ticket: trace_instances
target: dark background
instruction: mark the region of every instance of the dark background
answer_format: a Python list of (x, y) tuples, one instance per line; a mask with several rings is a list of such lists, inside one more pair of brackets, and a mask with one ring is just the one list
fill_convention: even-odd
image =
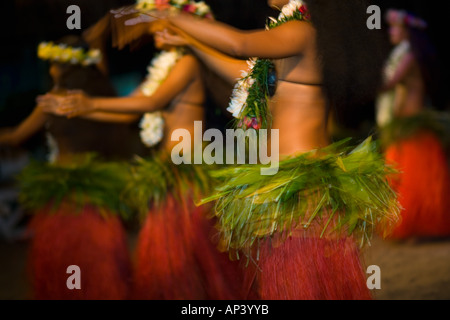
[[(56, 40), (66, 34), (78, 34), (96, 22), (110, 9), (134, 3), (132, 0), (2, 0), (0, 6), (1, 17), (0, 22), (0, 127), (16, 125), (30, 113), (34, 106), (36, 96), (50, 90), (51, 82), (48, 72), (48, 63), (37, 58), (36, 49), (39, 42)], [(450, 53), (444, 40), (448, 37), (445, 25), (447, 14), (442, 1), (396, 0), (373, 0), (372, 3), (380, 6), (383, 12), (388, 8), (404, 8), (423, 17), (429, 24), (428, 32), (438, 49), (442, 61), (445, 78), (442, 87), (447, 89), (450, 83), (445, 71), (450, 69), (446, 58)], [(154, 52), (153, 44), (149, 43), (132, 53), (128, 47), (121, 51), (112, 48), (108, 50), (110, 75), (119, 95), (126, 95), (136, 86), (145, 74), (146, 68)], [(263, 28), (268, 15), (277, 16), (267, 5), (265, 0), (205, 0), (213, 9), (216, 19), (243, 29)], [(360, 109), (347, 118), (344, 125), (352, 129), (359, 130), (362, 123), (373, 123), (374, 114), (373, 105)], [(65, 11), (70, 4), (76, 4), (81, 8), (82, 30), (67, 30), (66, 21), (69, 16)], [(224, 116), (218, 110), (217, 106), (212, 106), (217, 116)], [(448, 108), (448, 97), (442, 107)], [(388, 31), (383, 25), (383, 33)], [(366, 63), (370, 63), (369, 56)]]
[[(55, 40), (69, 33), (79, 33), (66, 30), (66, 8), (72, 4), (80, 5), (83, 31), (98, 20), (110, 9), (133, 3), (133, 0), (0, 0), (0, 127), (16, 125), (28, 115), (34, 107), (36, 96), (50, 90), (51, 82), (48, 73), (48, 63), (37, 58), (36, 51), (39, 42)], [(392, 243), (374, 239), (372, 246), (365, 253), (366, 265), (376, 264), (382, 269), (382, 289), (375, 293), (375, 297), (380, 300), (425, 299), (450, 299), (450, 286), (449, 265), (450, 241)], [(23, 218), (12, 230), (17, 232), (16, 237), (3, 239), (0, 231), (0, 299), (28, 299), (29, 285), (25, 270), (29, 241), (18, 241), (25, 223)], [(443, 64), (442, 71), (446, 77), (442, 88), (450, 88), (448, 77), (450, 51), (446, 44), (448, 35), (446, 3), (442, 1), (404, 0), (374, 0), (373, 3), (379, 5), (383, 11), (390, 7), (407, 9), (423, 17), (429, 24), (429, 33), (438, 49)], [(125, 94), (143, 77), (154, 50), (149, 43), (133, 53), (127, 47), (123, 51), (109, 50), (111, 78), (121, 94)], [(211, 5), (217, 19), (244, 29), (263, 28), (267, 14), (277, 16), (266, 5), (266, 0), (205, 0)], [(360, 109), (347, 119), (346, 125), (351, 129), (362, 131), (367, 130), (374, 121), (374, 113), (373, 106), (369, 105)], [(45, 144), (42, 135), (38, 135), (22, 146), (26, 149), (34, 151), (35, 157), (40, 145)], [(224, 115), (215, 113), (216, 119)], [(362, 129), (362, 123), (370, 124)], [(0, 170), (2, 156), (0, 151)], [(213, 110), (218, 108), (212, 103)], [(372, 57), (367, 57), (368, 64)]]

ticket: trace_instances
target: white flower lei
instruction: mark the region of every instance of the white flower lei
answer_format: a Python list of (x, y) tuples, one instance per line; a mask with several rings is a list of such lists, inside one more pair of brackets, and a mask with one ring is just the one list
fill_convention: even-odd
[[(235, 118), (240, 118), (241, 112), (244, 107), (245, 107), (247, 99), (249, 95), (249, 90), (255, 82), (255, 79), (248, 76), (252, 74), (252, 72), (258, 58), (250, 58), (247, 62), (249, 67), (247, 71), (243, 70), (241, 74), (242, 78), (238, 80), (234, 87), (232, 94), (231, 100), (227, 109)], [(277, 24), (284, 20), (288, 19), (294, 16), (294, 14), (300, 8), (306, 4), (301, 0), (290, 0), (281, 10), (277, 20), (272, 17), (269, 17), (270, 23), (266, 25), (266, 29), (270, 29), (269, 25), (273, 24)]]
[(53, 135), (48, 132), (46, 134), (46, 138), (47, 144), (49, 151), (49, 153), (47, 157), (47, 161), (52, 164), (56, 162), (58, 158), (59, 154), (59, 148), (57, 142), (53, 136)]
[(184, 0), (137, 0), (136, 7), (137, 9), (142, 11), (157, 10), (165, 9), (168, 7), (174, 11), (185, 11), (203, 17), (212, 17), (212, 13), (210, 8), (204, 1)]
[(384, 73), (385, 81), (389, 81), (395, 74), (397, 70), (399, 64), (403, 58), (410, 50), (410, 45), (409, 41), (405, 40), (404, 40), (395, 47), (392, 51), (385, 66)]
[[(395, 90), (389, 90), (382, 93), (377, 97), (376, 106), (376, 121), (379, 127), (382, 127), (392, 121), (393, 115), (393, 111), (395, 100)], [(388, 59), (384, 69), (384, 82), (386, 83), (390, 81), (395, 75), (397, 71), (399, 64), (407, 53), (410, 52), (410, 44), (406, 39), (396, 46), (392, 51)]]
[(247, 72), (243, 70), (241, 74), (242, 78), (238, 80), (234, 87), (232, 95), (231, 100), (227, 109), (231, 113), (232, 113), (235, 118), (239, 118), (241, 111), (245, 104), (247, 100), (249, 93), (249, 89), (254, 83), (255, 79), (248, 77), (256, 63), (256, 58), (252, 58), (247, 61), (249, 68)]
[[(172, 51), (163, 51), (152, 60), (148, 69), (148, 75), (145, 82), (141, 85), (140, 89), (145, 96), (151, 96), (165, 80), (174, 66), (183, 54), (180, 50), (176, 50)], [(162, 140), (164, 131), (164, 120), (161, 112), (154, 112), (150, 113), (145, 113), (141, 120), (139, 125), (141, 129), (140, 136), (142, 141), (146, 146), (151, 147), (156, 145)]]
[(288, 4), (287, 4), (282, 8), (278, 18), (277, 21), (281, 21), (280, 20), (285, 18), (292, 17), (295, 11), (297, 11), (300, 7), (305, 5), (303, 1), (301, 0), (290, 0)]

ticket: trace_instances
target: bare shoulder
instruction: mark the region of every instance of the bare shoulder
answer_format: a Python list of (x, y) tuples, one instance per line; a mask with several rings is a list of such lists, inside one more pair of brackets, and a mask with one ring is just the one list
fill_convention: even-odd
[(316, 36), (316, 30), (312, 24), (308, 22), (304, 21), (292, 20), (281, 25), (271, 30), (276, 38), (282, 39), (284, 41), (289, 41), (289, 43), (296, 44), (296, 48), (300, 46), (304, 48), (306, 46), (311, 43), (313, 43)]
[(315, 35), (316, 31), (314, 27), (311, 23), (306, 21), (293, 20), (283, 24), (276, 28), (277, 29), (282, 30), (285, 32), (292, 32), (299, 33), (303, 35), (309, 34), (314, 35)]
[(200, 68), (200, 64), (198, 60), (193, 54), (189, 53), (188, 53), (184, 55), (183, 56), (179, 61), (178, 64), (181, 65), (194, 69), (198, 69)]

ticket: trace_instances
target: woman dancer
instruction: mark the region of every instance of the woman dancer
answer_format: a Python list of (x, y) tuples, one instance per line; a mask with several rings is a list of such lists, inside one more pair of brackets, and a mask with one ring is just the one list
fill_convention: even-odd
[[(366, 28), (365, 19), (366, 6), (360, 1), (269, 1), (272, 6), (282, 8), (278, 19), (270, 19), (266, 31), (243, 32), (217, 22), (194, 19), (186, 15), (158, 15), (129, 19), (128, 24), (141, 23), (163, 17), (175, 28), (195, 39), (191, 43), (195, 50), (211, 68), (230, 80), (237, 77), (237, 70), (242, 68), (243, 63), (203, 49), (205, 44), (225, 54), (237, 57), (263, 57), (249, 61), (250, 70), (237, 83), (229, 109), (237, 118), (236, 125), (246, 130), (265, 128), (277, 129), (279, 133), (279, 150), (283, 159), (278, 173), (272, 176), (260, 176), (261, 165), (233, 167), (216, 172), (217, 177), (224, 180), (217, 194), (204, 201), (216, 200), (216, 212), (221, 239), (220, 247), (233, 253), (242, 253), (251, 261), (246, 284), (249, 296), (264, 299), (370, 299), (354, 237), (348, 234), (362, 234), (362, 240), (366, 240), (375, 222), (388, 222), (396, 217), (397, 203), (385, 177), (389, 170), (369, 139), (353, 150), (342, 148), (342, 142), (331, 145), (326, 128), (328, 112), (332, 106), (340, 113), (344, 107), (358, 104), (374, 97), (378, 80), (377, 61), (366, 62), (371, 52), (376, 52), (376, 43)], [(182, 44), (184, 39), (162, 32), (161, 36), (170, 44)]]
[[(75, 94), (68, 98), (46, 97), (57, 101), (61, 105), (54, 112), (72, 117), (76, 115), (108, 121), (106, 114), (145, 114), (141, 121), (141, 138), (148, 147), (157, 147), (149, 159), (139, 159), (133, 170), (133, 180), (128, 187), (130, 200), (144, 216), (145, 220), (139, 235), (136, 258), (134, 298), (143, 299), (240, 299), (240, 286), (238, 266), (230, 262), (227, 256), (217, 251), (210, 238), (210, 221), (206, 219), (206, 207), (199, 208), (194, 205), (194, 199), (210, 185), (209, 178), (200, 165), (174, 165), (170, 158), (173, 147), (179, 143), (170, 139), (174, 130), (182, 129), (194, 136), (194, 121), (203, 121), (205, 93), (200, 65), (196, 58), (187, 50), (163, 45), (160, 36), (155, 36), (155, 46), (162, 51), (152, 62), (147, 79), (131, 97), (109, 99), (89, 97), (81, 93)], [(212, 15), (204, 6), (194, 2), (188, 3), (179, 9), (205, 17)], [(135, 7), (141, 10), (154, 10), (155, 6), (147, 6), (142, 2)], [(183, 157), (188, 160), (192, 155), (184, 153)]]
[[(50, 151), (49, 164), (32, 163), (20, 174), (19, 181), (21, 203), (34, 214), (29, 226), (33, 236), (31, 240), (28, 261), (34, 299), (126, 299), (130, 292), (131, 268), (125, 234), (120, 215), (125, 212), (117, 196), (126, 180), (126, 172), (121, 165), (103, 160), (130, 158), (132, 150), (116, 147), (120, 140), (130, 138), (127, 126), (94, 123), (83, 119), (70, 120), (45, 113), (43, 104), (38, 104), (30, 116), (19, 125), (0, 136), (0, 145), (18, 145), (46, 126)], [(54, 82), (53, 94), (65, 94), (66, 90), (79, 89), (94, 94), (109, 96), (115, 95), (113, 88), (95, 65), (101, 58), (100, 52), (87, 49), (78, 37), (69, 36), (64, 38), (58, 44), (41, 43), (38, 52), (40, 58), (51, 62), (50, 73)], [(72, 265), (80, 268), (80, 287), (69, 279), (74, 269), (69, 269)], [(95, 153), (103, 159), (98, 160), (90, 153)]]
[(414, 237), (440, 237), (450, 235), (450, 214), (448, 213), (450, 185), (450, 175), (443, 143), (448, 136), (448, 131), (450, 118), (448, 114), (433, 111), (429, 104), (435, 98), (438, 87), (437, 59), (436, 53), (425, 32), (427, 25), (425, 21), (404, 11), (390, 9), (386, 16), (390, 27), (389, 32), (391, 41), (394, 47), (385, 68), (385, 77), (384, 92), (379, 96), (377, 106), (377, 120), (381, 130), (381, 136), (384, 144), (387, 161), (397, 166), (400, 173), (392, 178), (392, 185), (399, 194), (399, 200), (403, 208), (400, 220), (390, 237), (394, 239), (404, 239)]

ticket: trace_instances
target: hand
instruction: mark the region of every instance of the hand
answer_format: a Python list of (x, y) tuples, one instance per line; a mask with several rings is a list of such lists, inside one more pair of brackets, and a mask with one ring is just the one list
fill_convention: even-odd
[(49, 93), (37, 97), (36, 101), (38, 105), (42, 110), (43, 112), (60, 116), (62, 115), (59, 109), (59, 107), (63, 104), (64, 100), (64, 97), (60, 95)]
[(72, 90), (74, 91), (69, 91), (67, 96), (63, 97), (62, 101), (58, 108), (58, 112), (62, 115), (69, 117), (67, 118), (72, 118), (81, 115), (94, 111), (94, 107), (92, 99), (83, 92), (78, 90)]
[(110, 22), (112, 34), (113, 46), (118, 48), (120, 50), (131, 43), (156, 31), (162, 30), (167, 27), (168, 21), (160, 18), (166, 14), (154, 10), (148, 15), (139, 11), (133, 6), (129, 7), (125, 7), (114, 10), (111, 10), (111, 17)]
[(154, 21), (167, 18), (170, 14), (168, 10), (150, 10), (144, 13), (136, 8), (133, 4), (132, 6), (127, 6), (116, 9), (110, 10), (110, 13), (117, 19), (124, 19), (128, 16), (133, 16), (135, 17), (125, 20), (124, 24), (127, 26), (137, 25), (138, 24), (154, 22)]
[(133, 4), (132, 6), (126, 6), (116, 9), (114, 9), (110, 10), (110, 13), (116, 18), (120, 18), (127, 15), (135, 14), (140, 13)]
[(190, 44), (188, 40), (182, 36), (178, 34), (168, 33), (170, 32), (166, 29), (162, 31), (155, 32), (155, 40), (164, 45), (177, 46), (186, 46)]
[(176, 16), (180, 13), (178, 13), (170, 10), (165, 10), (159, 9), (155, 10), (151, 10), (147, 12), (133, 12), (139, 14), (133, 18), (126, 20), (125, 23), (126, 26), (131, 26), (141, 24), (147, 24), (162, 20), (166, 20), (171, 17)]
[(66, 116), (70, 118), (93, 111), (93, 107), (91, 99), (84, 93), (79, 90), (69, 90), (66, 96), (57, 95), (53, 94), (47, 94), (43, 96), (39, 96), (37, 99), (38, 105), (42, 108), (44, 112), (53, 114), (59, 116)]
[(124, 22), (125, 26), (132, 26), (140, 24), (155, 22), (155, 21), (159, 20), (159, 18), (145, 14), (139, 14), (138, 16), (127, 20)]

